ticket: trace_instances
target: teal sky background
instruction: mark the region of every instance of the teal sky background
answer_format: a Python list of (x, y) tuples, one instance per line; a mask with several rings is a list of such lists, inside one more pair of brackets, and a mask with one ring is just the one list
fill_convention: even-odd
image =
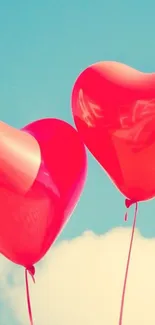
[[(111, 0), (107, 1), (99, 0), (94, 1), (90, 0), (67, 1), (53, 0), (29, 0), (25, 1), (15, 0), (0, 0), (0, 119), (16, 127), (21, 127), (34, 120), (46, 117), (55, 117), (63, 119), (73, 124), (70, 105), (71, 89), (78, 74), (89, 65), (97, 61), (106, 60), (120, 61), (146, 72), (155, 72), (155, 22), (154, 17), (155, 5), (154, 1), (119, 1)], [(131, 226), (133, 207), (130, 211), (128, 224), (124, 224), (124, 199), (95, 160), (89, 155), (89, 166), (88, 177), (84, 192), (74, 214), (59, 239), (68, 239), (79, 235), (88, 229), (100, 234), (118, 226)], [(140, 205), (137, 225), (143, 236), (148, 237), (155, 237), (155, 200)], [(3, 313), (7, 314), (4, 325), (13, 325), (13, 321), (8, 312), (10, 308), (6, 305), (1, 307)]]

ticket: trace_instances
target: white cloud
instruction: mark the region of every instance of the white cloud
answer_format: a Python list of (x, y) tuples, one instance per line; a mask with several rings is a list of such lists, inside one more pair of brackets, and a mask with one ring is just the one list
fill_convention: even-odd
[[(117, 228), (102, 236), (97, 236), (91, 232), (87, 232), (78, 238), (60, 243), (52, 249), (45, 259), (40, 269), (37, 266), (36, 285), (30, 285), (33, 314), (37, 325), (80, 325), (118, 325), (118, 319), (123, 282), (130, 237), (131, 233), (131, 229), (127, 229)], [(136, 230), (126, 295), (123, 321), (123, 325), (155, 325), (155, 240), (144, 239)], [(22, 325), (29, 324), (27, 316), (27, 307), (25, 303), (25, 291), (22, 280), (23, 275), (21, 269), (16, 269), (17, 272), (14, 277), (16, 284), (12, 289), (6, 287), (7, 298), (19, 319)]]

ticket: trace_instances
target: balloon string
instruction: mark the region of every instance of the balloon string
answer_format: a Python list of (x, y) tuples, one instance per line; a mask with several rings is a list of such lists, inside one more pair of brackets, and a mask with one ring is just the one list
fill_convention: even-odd
[[(128, 257), (126, 266), (126, 270), (125, 275), (123, 288), (122, 295), (120, 311), (119, 321), (119, 325), (122, 325), (123, 313), (124, 309), (124, 305), (126, 289), (127, 282), (128, 276), (128, 274), (130, 263), (131, 254), (132, 250), (134, 235), (136, 223), (138, 208), (138, 204), (137, 202), (133, 202), (128, 200), (125, 201), (127, 208), (131, 206), (131, 205), (135, 203), (136, 204), (135, 206), (134, 221), (133, 219), (132, 231), (130, 243)], [(127, 221), (128, 215), (127, 217), (127, 212), (125, 215), (125, 221)]]
[(32, 314), (31, 306), (30, 295), (29, 291), (28, 276), (28, 272), (32, 278), (32, 279), (35, 284), (35, 279), (34, 277), (35, 273), (35, 269), (33, 265), (32, 267), (28, 268), (25, 269), (25, 277), (26, 291), (27, 301), (28, 311), (29, 315), (30, 325), (34, 325)]

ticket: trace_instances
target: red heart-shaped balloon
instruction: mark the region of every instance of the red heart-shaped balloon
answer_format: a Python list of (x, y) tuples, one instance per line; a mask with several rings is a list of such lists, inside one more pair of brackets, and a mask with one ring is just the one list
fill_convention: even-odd
[[(12, 137), (8, 142), (8, 136), (2, 141), (3, 133), (0, 126), (0, 204), (1, 211), (0, 226), (0, 249), (1, 253), (14, 262), (28, 268), (42, 258), (61, 231), (76, 205), (83, 189), (86, 176), (86, 155), (83, 143), (80, 139), (78, 132), (66, 122), (56, 119), (48, 119), (38, 120), (25, 127), (22, 131), (19, 131), (13, 145)], [(31, 142), (38, 141), (33, 147), (36, 152), (31, 152), (21, 147), (19, 155), (19, 144), (21, 138), (27, 134), (31, 134)], [(40, 149), (41, 162), (38, 166), (38, 158), (37, 143)], [(11, 169), (17, 171), (17, 182)], [(10, 155), (10, 163), (8, 160), (8, 146), (12, 155)], [(37, 174), (31, 183), (36, 166)], [(32, 153), (31, 166), (29, 166), (29, 157)], [(23, 163), (18, 164), (18, 156)], [(9, 146), (14, 146), (12, 150)], [(26, 151), (21, 154), (21, 150)], [(13, 134), (17, 133), (13, 130)]]
[(133, 201), (140, 201), (150, 199), (155, 196), (155, 74), (151, 74), (143, 73), (123, 64), (115, 62), (100, 62), (89, 67), (82, 72), (75, 83), (72, 94), (72, 108), (74, 120), (77, 128), (81, 135), (84, 142), (90, 151), (102, 166), (108, 174), (117, 187), (125, 196)]

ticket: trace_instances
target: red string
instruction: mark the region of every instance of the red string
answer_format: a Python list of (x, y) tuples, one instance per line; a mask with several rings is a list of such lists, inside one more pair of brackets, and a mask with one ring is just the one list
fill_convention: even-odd
[[(133, 204), (135, 204), (135, 210), (133, 223), (132, 227), (132, 231), (130, 243), (128, 257), (126, 266), (126, 270), (125, 275), (123, 288), (122, 295), (120, 311), (119, 321), (119, 325), (122, 325), (123, 313), (124, 309), (124, 305), (126, 289), (127, 282), (128, 276), (128, 274), (130, 263), (131, 254), (132, 250), (134, 235), (136, 223), (138, 208), (138, 203), (130, 200), (126, 199), (125, 203), (127, 208), (128, 208)], [(128, 216), (126, 212), (125, 217), (125, 221), (127, 221)]]
[(32, 279), (35, 284), (35, 279), (34, 277), (35, 273), (35, 269), (33, 265), (32, 267), (28, 268), (25, 269), (25, 279), (26, 289), (27, 301), (28, 311), (29, 315), (30, 325), (34, 325), (32, 314), (31, 306), (30, 297), (29, 291), (28, 276), (28, 272), (32, 278)]

